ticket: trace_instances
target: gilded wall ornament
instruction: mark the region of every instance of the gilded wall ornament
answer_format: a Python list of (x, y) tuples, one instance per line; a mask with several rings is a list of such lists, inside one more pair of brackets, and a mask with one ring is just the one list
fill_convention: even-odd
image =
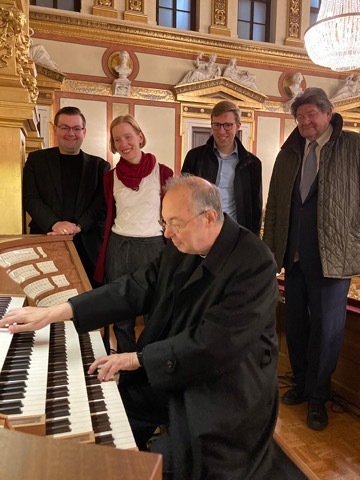
[(28, 90), (31, 101), (35, 103), (38, 95), (38, 91), (35, 77), (31, 69), (27, 68), (29, 56), (30, 37), (24, 31), (26, 23), (26, 15), (17, 8), (11, 7), (9, 8), (0, 8), (0, 68), (5, 68), (8, 64), (9, 59), (13, 56), (15, 60), (16, 71), (19, 76), (21, 85)]
[(288, 37), (293, 38), (300, 39), (300, 29), (301, 13), (300, 0), (290, 0), (289, 11), (288, 35)]
[(25, 47), (25, 43), (29, 41), (23, 33), (23, 27), (25, 26), (26, 20), (25, 14), (18, 9), (10, 7), (11, 8), (0, 8), (0, 67), (3, 68), (8, 65), (8, 60), (13, 54), (13, 46), (16, 42), (21, 46), (23, 43)]
[(218, 1), (214, 1), (213, 7), (214, 11), (213, 16), (215, 25), (226, 26), (227, 24), (226, 11), (227, 1), (225, 0), (216, 0)]
[(140, 0), (127, 0), (126, 5), (126, 10), (128, 10), (138, 12), (143, 12), (143, 2)]
[(96, 5), (100, 6), (113, 7), (113, 0), (96, 0)]

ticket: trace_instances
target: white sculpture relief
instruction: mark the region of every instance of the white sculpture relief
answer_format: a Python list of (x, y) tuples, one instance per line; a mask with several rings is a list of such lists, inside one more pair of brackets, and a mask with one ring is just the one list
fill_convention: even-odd
[(179, 83), (180, 84), (191, 83), (215, 78), (221, 76), (221, 69), (216, 63), (217, 56), (215, 54), (209, 55), (209, 60), (206, 62), (202, 60), (204, 54), (200, 53), (195, 60), (195, 64), (196, 68), (189, 71), (186, 74)]
[(118, 96), (129, 96), (130, 87), (131, 81), (127, 77), (131, 74), (132, 70), (129, 66), (129, 61), (130, 57), (128, 51), (120, 51), (119, 54), (119, 59), (120, 61), (118, 65), (114, 67), (115, 70), (118, 74), (118, 79), (115, 79), (113, 83), (113, 95)]
[(236, 64), (238, 59), (234, 58), (231, 58), (228, 65), (224, 70), (223, 77), (229, 78), (235, 82), (247, 87), (253, 90), (258, 91), (258, 87), (256, 85), (256, 76), (252, 74), (245, 70), (241, 70)]
[(332, 98), (332, 100), (338, 100), (358, 95), (360, 94), (360, 75), (356, 74), (352, 74), (347, 77), (343, 83)]

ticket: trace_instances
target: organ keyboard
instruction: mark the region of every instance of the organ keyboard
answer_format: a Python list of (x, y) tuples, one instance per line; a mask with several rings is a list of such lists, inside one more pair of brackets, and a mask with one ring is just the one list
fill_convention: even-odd
[[(16, 430), (61, 439), (71, 439), (79, 442), (103, 444), (124, 449), (137, 449), (115, 381), (99, 383), (95, 375), (89, 376), (86, 371), (95, 358), (107, 355), (99, 331), (78, 336), (72, 321), (54, 324), (37, 332), (10, 335), (8, 331), (0, 331), (0, 413), (5, 413)], [(30, 305), (46, 305), (59, 303), (91, 287), (70, 237), (52, 237), (32, 235), (0, 240), (0, 279), (3, 295), (0, 299), (0, 315), (17, 306), (23, 306), (25, 301)]]

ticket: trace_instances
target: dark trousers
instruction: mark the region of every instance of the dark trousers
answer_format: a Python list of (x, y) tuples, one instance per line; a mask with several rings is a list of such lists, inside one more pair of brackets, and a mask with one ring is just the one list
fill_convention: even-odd
[(294, 376), (294, 381), (299, 392), (311, 401), (325, 402), (329, 399), (331, 375), (335, 370), (343, 341), (346, 315), (347, 296), (350, 284), (350, 279), (339, 279), (325, 278), (310, 271), (308, 272), (301, 268), (300, 263), (296, 262), (285, 275), (285, 303), (286, 321), (285, 328), (290, 360)]
[[(136, 443), (140, 450), (147, 450), (149, 441), (157, 427), (161, 425), (168, 426), (169, 421), (168, 414), (168, 398), (166, 395), (154, 392), (147, 382), (128, 380), (129, 375), (136, 378), (137, 375), (121, 372), (120, 375), (119, 390)], [(141, 376), (141, 370), (138, 375)]]
[[(123, 275), (133, 273), (139, 268), (145, 266), (157, 257), (165, 245), (163, 236), (149, 237), (128, 237), (118, 235), (112, 232), (109, 238), (106, 255), (105, 274), (106, 283), (113, 281)], [(114, 323), (113, 328), (117, 341), (117, 353), (136, 351), (135, 330), (135, 322), (136, 318), (124, 318)]]

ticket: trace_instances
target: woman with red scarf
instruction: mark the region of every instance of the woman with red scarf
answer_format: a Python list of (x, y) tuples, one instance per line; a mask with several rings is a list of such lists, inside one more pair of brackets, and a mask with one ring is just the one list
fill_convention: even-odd
[[(110, 140), (111, 152), (120, 154), (120, 159), (115, 168), (105, 174), (104, 179), (104, 189), (108, 209), (106, 223), (104, 240), (98, 258), (94, 278), (99, 283), (108, 283), (117, 279), (122, 275), (131, 273), (155, 259), (165, 244), (162, 229), (159, 223), (161, 216), (162, 189), (167, 179), (173, 175), (173, 171), (168, 167), (157, 162), (155, 156), (149, 153), (145, 153), (141, 150), (146, 144), (145, 136), (135, 119), (130, 114), (114, 118), (110, 126)], [(135, 351), (135, 318), (131, 319), (122, 319), (113, 326), (114, 332), (117, 339), (117, 353)]]

